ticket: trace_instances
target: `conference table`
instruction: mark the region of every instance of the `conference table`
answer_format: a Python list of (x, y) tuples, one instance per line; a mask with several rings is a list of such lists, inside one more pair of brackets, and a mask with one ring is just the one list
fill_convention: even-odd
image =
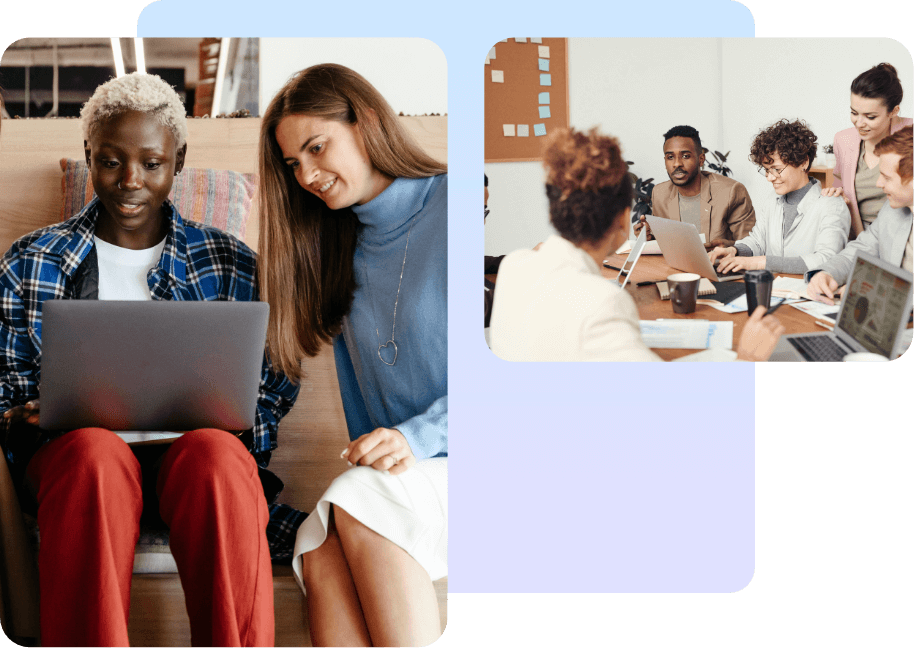
[[(730, 321), (734, 322), (733, 347), (735, 351), (749, 313), (726, 313), (706, 304), (698, 303), (695, 312), (688, 314), (673, 313), (671, 300), (661, 300), (657, 286), (653, 285), (638, 287), (637, 283), (652, 281), (664, 281), (669, 275), (684, 271), (669, 266), (662, 255), (641, 255), (625, 289), (634, 299), (641, 320), (674, 319), (700, 319), (712, 321)], [(822, 332), (828, 330), (816, 322), (825, 322), (784, 303), (774, 314), (785, 327), (785, 334), (816, 332)], [(664, 360), (671, 360), (695, 353), (697, 349), (652, 348), (654, 352)], [(604, 262), (617, 268), (622, 267), (627, 258), (626, 254), (608, 256)], [(620, 271), (603, 266), (602, 275), (610, 280), (615, 280)], [(802, 278), (802, 275), (781, 274), (775, 273), (775, 277)], [(486, 274), (486, 278), (497, 284), (497, 274)], [(772, 297), (772, 303), (777, 303), (780, 297)], [(732, 283), (742, 284), (742, 280), (736, 280)], [(698, 299), (711, 299), (707, 296)], [(908, 328), (913, 328), (909, 322)]]
[[(686, 314), (673, 313), (671, 300), (661, 300), (656, 285), (637, 287), (636, 283), (648, 281), (663, 281), (671, 274), (683, 272), (666, 264), (662, 255), (642, 255), (637, 263), (625, 289), (635, 301), (640, 319), (645, 320), (668, 319), (702, 319), (712, 321), (734, 321), (733, 342), (733, 350), (737, 347), (739, 338), (748, 316), (746, 312), (731, 314), (720, 311), (708, 305), (699, 303), (694, 313)], [(826, 329), (816, 324), (816, 318), (786, 304), (776, 310), (775, 315), (785, 327), (787, 333), (822, 332)], [(652, 350), (665, 360), (670, 360), (694, 353), (696, 349), (660, 349), (656, 348)], [(614, 255), (607, 258), (605, 262), (618, 268), (622, 267), (628, 255)], [(602, 272), (605, 277), (614, 280), (619, 272), (604, 266)], [(801, 279), (800, 275), (776, 275)], [(772, 297), (772, 303), (776, 303), (779, 298)], [(699, 301), (709, 297), (699, 297)], [(742, 280), (735, 280), (741, 284)]]

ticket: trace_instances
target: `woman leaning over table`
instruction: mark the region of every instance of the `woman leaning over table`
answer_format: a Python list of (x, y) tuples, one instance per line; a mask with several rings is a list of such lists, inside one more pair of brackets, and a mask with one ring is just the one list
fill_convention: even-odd
[(898, 116), (903, 90), (895, 68), (887, 63), (881, 63), (855, 78), (851, 85), (850, 114), (853, 127), (836, 133), (834, 140), (834, 152), (836, 159), (833, 186), (823, 190), (822, 194), (828, 196), (842, 196), (851, 211), (851, 238), (855, 238), (874, 221), (886, 199), (886, 195), (876, 184), (879, 178), (879, 157), (875, 152), (876, 144), (885, 137), (912, 123), (912, 119)]
[[(545, 240), (538, 250), (519, 250), (507, 255), (500, 267), (491, 322), (492, 351), (506, 361), (655, 361), (661, 359), (646, 347), (640, 333), (638, 312), (630, 294), (601, 275), (602, 260), (620, 246), (627, 236), (633, 191), (618, 141), (593, 129), (586, 134), (566, 128), (551, 135), (544, 150), (550, 220), (558, 233)], [(736, 353), (703, 352), (703, 359), (765, 360), (769, 357), (783, 328), (774, 316), (763, 317), (766, 309), (759, 307), (745, 324)]]
[(268, 345), (272, 360), (292, 376), (301, 377), (300, 360), (318, 353), (325, 342), (333, 341), (342, 400), (351, 440), (340, 456), (354, 465), (332, 483), (298, 531), (292, 566), (305, 590), (314, 645), (429, 645), (441, 635), (438, 608), (432, 581), (447, 575), (447, 167), (428, 156), (411, 139), (387, 102), (362, 76), (344, 66), (325, 64), (308, 68), (291, 79), (270, 103), (262, 123), (260, 153), (262, 218), (260, 271), (262, 295), (271, 304)]

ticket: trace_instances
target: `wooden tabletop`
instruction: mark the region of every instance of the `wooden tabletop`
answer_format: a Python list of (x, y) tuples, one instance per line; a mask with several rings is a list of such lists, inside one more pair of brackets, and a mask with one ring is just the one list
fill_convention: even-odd
[[(662, 255), (642, 255), (639, 260), (625, 289), (634, 298), (641, 320), (672, 319), (704, 319), (714, 321), (734, 321), (733, 346), (735, 351), (745, 321), (749, 318), (747, 313), (727, 314), (705, 304), (697, 304), (695, 313), (687, 314), (678, 314), (673, 312), (670, 300), (661, 301), (656, 285), (636, 287), (637, 282), (665, 280), (667, 276), (681, 271), (666, 264)], [(786, 328), (786, 333), (821, 332), (826, 330), (815, 324), (815, 318), (787, 305), (778, 309), (775, 315)], [(652, 349), (665, 360), (670, 360), (697, 352), (692, 349)], [(607, 258), (606, 262), (621, 268), (628, 255), (615, 255)], [(606, 278), (614, 280), (619, 271), (603, 267), (602, 273)], [(798, 277), (800, 275), (775, 275), (779, 276)]]

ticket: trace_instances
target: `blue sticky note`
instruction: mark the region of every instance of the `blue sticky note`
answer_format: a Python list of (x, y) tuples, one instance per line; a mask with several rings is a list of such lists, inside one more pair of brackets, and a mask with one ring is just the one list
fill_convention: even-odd
[(542, 136), (546, 135), (546, 128), (545, 124), (534, 124), (534, 136)]
[(540, 85), (543, 86), (551, 86), (551, 74), (540, 74)]
[(540, 58), (538, 61), (538, 70), (545, 72), (549, 72), (549, 59), (544, 59)]
[(541, 119), (550, 118), (551, 114), (550, 107), (548, 106), (539, 106), (539, 116)]
[(538, 103), (541, 104), (550, 104), (550, 93), (548, 92), (543, 92), (539, 93), (539, 99)]

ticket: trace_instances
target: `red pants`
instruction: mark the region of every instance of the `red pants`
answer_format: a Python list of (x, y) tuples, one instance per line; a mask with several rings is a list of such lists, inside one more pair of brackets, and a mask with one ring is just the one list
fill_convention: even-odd
[[(142, 507), (140, 464), (125, 442), (110, 431), (92, 428), (70, 432), (40, 448), (27, 467), (27, 480), (36, 495), (41, 542), (39, 556), (41, 643), (46, 646), (126, 646), (132, 569)], [(160, 514), (170, 529), (170, 545), (182, 580), (194, 646), (273, 646), (274, 637), (273, 585), (268, 544), (265, 532), (269, 514), (254, 459), (237, 438), (220, 430), (196, 430), (177, 439), (165, 453), (157, 482)]]

